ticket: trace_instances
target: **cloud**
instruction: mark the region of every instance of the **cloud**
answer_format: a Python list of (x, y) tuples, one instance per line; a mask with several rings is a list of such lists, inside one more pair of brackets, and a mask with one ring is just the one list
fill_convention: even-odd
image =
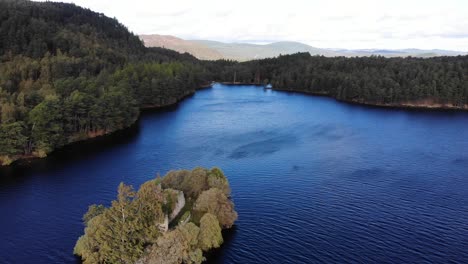
[(163, 0), (135, 0), (131, 1), (115, 0), (65, 0), (117, 18), (134, 32), (144, 34), (166, 34), (186, 38), (208, 39), (233, 42), (267, 42), (271, 40), (300, 41), (318, 47), (349, 48), (401, 48), (448, 49), (468, 51), (468, 1), (462, 0), (412, 0), (353, 0), (288, 0), (287, 2), (260, 0), (240, 0), (232, 1), (210, 0)]

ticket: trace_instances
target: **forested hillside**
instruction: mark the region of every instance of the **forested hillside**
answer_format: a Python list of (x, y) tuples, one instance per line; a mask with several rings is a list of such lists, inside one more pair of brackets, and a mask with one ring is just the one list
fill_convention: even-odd
[(341, 100), (367, 104), (394, 106), (434, 107), (468, 109), (468, 56), (448, 57), (439, 57), (426, 59), (416, 58), (391, 58), (377, 57), (347, 58), (343, 57), (331, 58), (320, 56), (312, 56), (306, 52), (297, 54), (281, 56), (276, 59), (267, 59), (235, 64), (224, 67), (218, 78), (222, 80), (234, 81), (234, 74), (237, 82), (266, 84), (271, 83), (275, 89), (288, 90), (327, 95)]
[(195, 58), (190, 55), (159, 48), (146, 49), (139, 39), (116, 20), (71, 4), (49, 2), (11, 1), (0, 1), (0, 163), (7, 164), (20, 157), (35, 156), (43, 156), (55, 149), (68, 143), (111, 132), (132, 125), (138, 117), (140, 107), (169, 105), (191, 93), (203, 82), (204, 76), (203, 69)]

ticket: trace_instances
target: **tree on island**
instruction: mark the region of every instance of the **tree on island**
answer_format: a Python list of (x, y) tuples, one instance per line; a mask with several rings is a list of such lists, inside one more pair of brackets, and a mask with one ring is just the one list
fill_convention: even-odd
[[(74, 253), (82, 258), (84, 263), (139, 263), (143, 264), (162, 263), (200, 263), (204, 260), (203, 252), (220, 246), (223, 242), (221, 228), (231, 228), (237, 217), (233, 203), (226, 194), (230, 192), (229, 183), (220, 169), (216, 168), (209, 170), (201, 168), (196, 168), (191, 171), (183, 170), (170, 172), (164, 177), (151, 180), (141, 185), (138, 191), (122, 183), (119, 185), (117, 198), (108, 209), (101, 205), (91, 205), (88, 211), (83, 217), (85, 228), (85, 234), (79, 238), (74, 249)], [(185, 205), (178, 215), (170, 224), (167, 220), (180, 201), (177, 200), (176, 190), (181, 190), (186, 198)], [(168, 225), (173, 227), (167, 231)], [(217, 188), (223, 188), (224, 192)]]

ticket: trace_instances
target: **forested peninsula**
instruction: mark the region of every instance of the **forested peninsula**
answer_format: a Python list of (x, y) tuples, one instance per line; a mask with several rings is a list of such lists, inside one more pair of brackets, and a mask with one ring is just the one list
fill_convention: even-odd
[(201, 263), (205, 259), (202, 253), (218, 247), (223, 243), (222, 230), (232, 227), (238, 216), (230, 197), (231, 190), (227, 179), (219, 168), (210, 169), (196, 168), (191, 171), (185, 170), (171, 171), (161, 178), (157, 178), (142, 184), (138, 191), (122, 183), (119, 185), (117, 198), (108, 208), (102, 205), (92, 205), (84, 216), (85, 232), (78, 240), (74, 249), (74, 253), (82, 258), (83, 263), (135, 263), (142, 264), (163, 263), (167, 264), (190, 263)]
[(213, 81), (224, 81), (254, 84), (272, 84), (274, 89), (325, 95), (344, 101), (381, 106), (468, 109), (468, 56), (427, 58), (400, 58), (366, 57), (356, 58), (311, 56), (308, 52), (240, 63), (233, 61), (201, 61), (192, 56), (161, 48), (146, 48), (138, 37), (116, 20), (72, 4), (17, 0), (13, 1), (0, 1), (0, 165), (6, 165), (18, 159), (45, 156), (54, 150), (70, 143), (110, 133), (130, 126), (136, 122), (142, 108), (167, 106), (175, 103)]
[(318, 95), (326, 95), (344, 101), (363, 104), (394, 107), (411, 107), (468, 110), (468, 56), (423, 58), (387, 58), (374, 56), (349, 58), (343, 57), (334, 57), (312, 56), (308, 53), (300, 53), (269, 59), (257, 60), (226, 66), (220, 76), (220, 80), (234, 81), (238, 83), (271, 84), (273, 89), (280, 90), (301, 92)]

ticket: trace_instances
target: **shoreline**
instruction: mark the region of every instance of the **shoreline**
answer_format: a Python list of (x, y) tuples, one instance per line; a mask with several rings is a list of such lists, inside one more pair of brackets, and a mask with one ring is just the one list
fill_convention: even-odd
[[(230, 82), (212, 82), (212, 83), (199, 86), (198, 88), (190, 91), (173, 102), (163, 105), (144, 105), (139, 108), (140, 112), (137, 118), (131, 125), (112, 131), (102, 132), (74, 141), (68, 143), (48, 153), (51, 154), (57, 151), (70, 146), (84, 142), (99, 139), (130, 129), (138, 124), (143, 114), (154, 111), (159, 111), (174, 107), (187, 98), (191, 97), (199, 90), (212, 88), (214, 84), (231, 85), (242, 85), (263, 86), (263, 84), (254, 83)], [(436, 105), (412, 104), (384, 104), (370, 103), (346, 100), (338, 99), (326, 93), (301, 91), (300, 90), (290, 89), (273, 88), (270, 90), (277, 91), (302, 94), (312, 96), (322, 96), (344, 103), (359, 106), (387, 109), (415, 111), (453, 112), (468, 112), (468, 107), (458, 107), (446, 105), (434, 104)], [(0, 162), (0, 167), (6, 167), (23, 163), (31, 162), (35, 160), (46, 158), (49, 155), (42, 157), (30, 154), (28, 155), (21, 155), (14, 158), (12, 162), (5, 164)]]
[(261, 86), (266, 86), (260, 83), (253, 83), (237, 82), (214, 82), (217, 83), (230, 86), (233, 85), (244, 85)]
[(84, 138), (69, 142), (62, 146), (52, 151), (43, 157), (36, 155), (31, 154), (25, 155), (20, 155), (13, 157), (12, 161), (5, 164), (0, 157), (0, 168), (12, 166), (20, 164), (30, 163), (36, 160), (47, 158), (51, 154), (58, 151), (71, 146), (85, 142), (94, 140), (98, 140), (115, 134), (121, 132), (128, 130), (137, 125), (141, 118), (142, 114), (153, 111), (158, 111), (171, 108), (175, 106), (187, 98), (192, 96), (199, 90), (211, 88), (213, 84), (208, 84), (200, 86), (199, 88), (190, 91), (174, 101), (164, 105), (144, 105), (139, 108), (139, 112), (138, 116), (134, 122), (128, 126), (118, 129), (111, 131), (100, 131), (99, 133), (91, 134)]
[[(368, 102), (362, 102), (349, 100), (339, 99), (332, 96), (327, 93), (323, 92), (315, 92), (303, 91), (295, 89), (290, 89), (276, 88), (268, 88), (268, 90), (295, 93), (314, 96), (318, 96), (330, 98), (340, 102), (360, 106), (364, 106), (369, 107), (400, 110), (419, 111), (438, 111), (443, 112), (447, 111), (454, 112), (468, 112), (468, 105), (465, 105), (465, 107), (460, 107), (451, 105), (443, 104), (425, 104), (411, 103), (389, 104), (372, 103)], [(262, 86), (266, 86), (263, 84), (255, 83), (233, 82), (216, 82), (225, 85), (245, 85)]]
[(300, 94), (325, 97), (344, 103), (359, 106), (387, 109), (401, 110), (418, 111), (422, 111), (453, 112), (468, 112), (468, 106), (464, 107), (459, 107), (447, 105), (435, 104), (431, 105), (414, 103), (398, 104), (383, 104), (375, 103), (361, 102), (349, 100), (345, 100), (336, 98), (326, 93), (314, 92), (310, 92), (291, 89), (291, 90), (288, 89), (272, 88), (272, 90), (276, 91), (296, 93)]

